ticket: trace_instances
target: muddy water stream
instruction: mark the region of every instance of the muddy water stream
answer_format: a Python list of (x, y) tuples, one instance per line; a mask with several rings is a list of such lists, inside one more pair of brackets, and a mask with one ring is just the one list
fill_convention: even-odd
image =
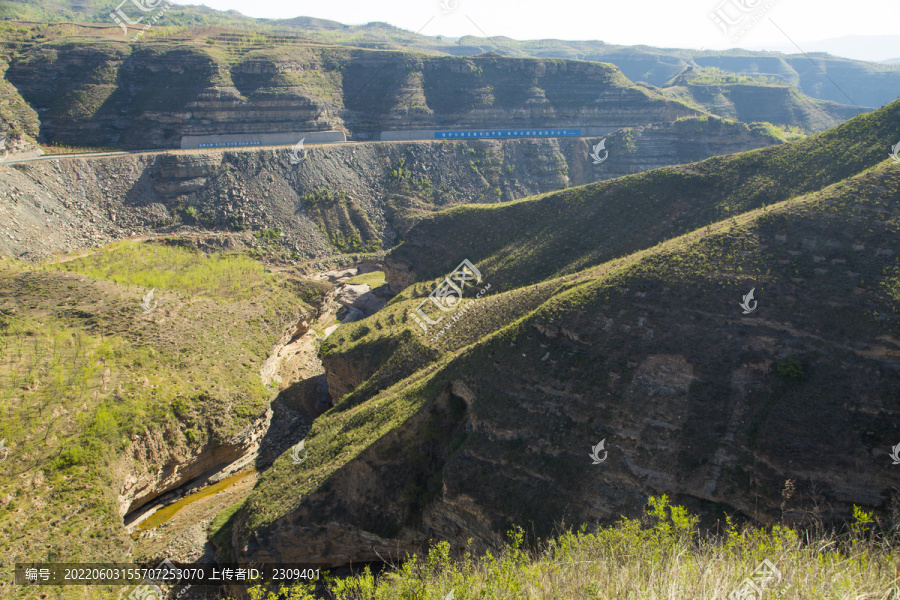
[(254, 467), (239, 472), (216, 483), (203, 488), (180, 499), (156, 511), (137, 525), (136, 531), (144, 531), (154, 529), (171, 519), (179, 510), (195, 502), (224, 490), (248, 477), (257, 475)]

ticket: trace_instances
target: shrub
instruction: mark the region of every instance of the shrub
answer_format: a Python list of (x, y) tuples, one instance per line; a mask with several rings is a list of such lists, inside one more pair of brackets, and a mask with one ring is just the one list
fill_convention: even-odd
[(792, 355), (789, 355), (777, 363), (776, 368), (776, 372), (781, 377), (793, 381), (797, 381), (801, 380), (804, 374), (804, 367), (796, 357)]

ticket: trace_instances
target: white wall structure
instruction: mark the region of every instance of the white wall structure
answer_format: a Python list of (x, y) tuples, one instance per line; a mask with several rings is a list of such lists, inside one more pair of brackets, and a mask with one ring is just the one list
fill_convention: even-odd
[(312, 144), (342, 142), (346, 142), (346, 137), (343, 131), (317, 131), (313, 132), (248, 133), (236, 134), (192, 135), (183, 136), (181, 140), (181, 149), (198, 149), (264, 146), (293, 145), (303, 139), (305, 144)]

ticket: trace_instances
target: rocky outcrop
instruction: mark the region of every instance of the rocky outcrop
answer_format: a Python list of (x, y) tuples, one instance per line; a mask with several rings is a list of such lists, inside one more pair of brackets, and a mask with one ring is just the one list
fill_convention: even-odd
[(193, 448), (172, 441), (183, 438), (160, 430), (148, 430), (131, 438), (131, 451), (120, 460), (119, 475), (121, 483), (117, 499), (120, 516), (124, 517), (162, 495), (187, 483), (211, 475), (225, 476), (251, 464), (272, 418), (272, 412), (269, 408), (265, 414), (231, 437), (222, 441), (212, 439), (201, 447)]
[(326, 355), (321, 359), (325, 371), (328, 384), (329, 395), (334, 399), (339, 399), (351, 392), (371, 375), (377, 367), (377, 364), (363, 356), (351, 358), (344, 356), (331, 356)]
[[(587, 150), (572, 157), (567, 157), (571, 175), (576, 180), (601, 180), (641, 172), (663, 166), (699, 161), (712, 156), (727, 155), (770, 145), (776, 141), (761, 126), (742, 123), (712, 117), (696, 119), (682, 119), (674, 122), (660, 123), (618, 131), (608, 136), (605, 146), (610, 156), (598, 166), (588, 159), (576, 160), (587, 155)], [(595, 143), (600, 139), (587, 139), (585, 144)]]
[(263, 364), (260, 370), (260, 378), (264, 385), (275, 383), (280, 383), (280, 378), (277, 373), (281, 368), (284, 358), (282, 351), (290, 344), (308, 332), (318, 315), (318, 310), (300, 315), (292, 326), (288, 327), (273, 349), (273, 351)]
[(216, 173), (222, 162), (222, 154), (190, 154), (184, 155), (164, 154), (159, 156), (158, 169), (153, 185), (155, 191), (163, 198), (173, 198), (201, 191), (206, 184), (208, 177)]
[(385, 256), (384, 264), (385, 266), (385, 280), (393, 293), (397, 293), (416, 282), (416, 275), (409, 261), (401, 259), (390, 254)]
[[(430, 512), (426, 515), (410, 510), (409, 501), (415, 482), (430, 477), (447, 458), (446, 449), (426, 452), (421, 443), (422, 431), (438, 429), (440, 438), (447, 441), (460, 422), (448, 412), (449, 390), (445, 390), (430, 404), (434, 411), (422, 411), (412, 416), (400, 427), (383, 436), (329, 477), (315, 494), (303, 498), (296, 509), (266, 526), (255, 529), (245, 537), (245, 510), (238, 513), (232, 532), (231, 548), (218, 548), (220, 556), (231, 552), (254, 561), (296, 563), (325, 568), (344, 566), (351, 563), (387, 561), (400, 558), (423, 547), (429, 539), (429, 532), (417, 525), (424, 520), (443, 523), (462, 522), (463, 517)], [(348, 523), (347, 515), (353, 515), (352, 524)]]
[[(338, 221), (323, 222), (305, 198), (317, 191), (344, 192), (346, 200), (379, 231), (386, 246), (395, 244), (398, 236), (392, 217), (399, 184), (389, 176), (403, 158), (409, 181), (428, 182), (431, 191), (422, 192), (420, 217), (448, 203), (494, 202), (513, 199), (723, 152), (745, 150), (777, 142), (742, 125), (688, 120), (672, 126), (657, 125), (609, 136), (609, 160), (594, 166), (588, 154), (591, 140), (577, 138), (500, 140), (463, 142), (363, 143), (311, 148), (302, 164), (291, 165), (287, 151), (261, 150), (209, 151), (179, 151), (118, 156), (50, 159), (0, 166), (0, 255), (32, 259), (134, 236), (181, 231), (214, 231), (223, 236), (238, 230), (278, 229), (282, 235), (278, 242), (284, 249), (308, 258), (328, 256), (336, 251), (329, 237), (344, 233)], [(400, 266), (388, 265), (388, 282), (396, 292), (411, 281)]]

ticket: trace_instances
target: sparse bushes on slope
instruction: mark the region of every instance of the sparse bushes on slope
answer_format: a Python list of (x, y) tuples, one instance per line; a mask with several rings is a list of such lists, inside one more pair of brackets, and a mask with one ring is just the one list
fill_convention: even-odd
[[(32, 267), (10, 260), (0, 260), (0, 436), (10, 453), (0, 466), (0, 551), (32, 560), (122, 560), (132, 551), (115, 498), (122, 485), (116, 475), (123, 459), (152, 432), (160, 432), (170, 446), (186, 450), (227, 440), (264, 412), (271, 395), (259, 379), (259, 369), (288, 325), (307, 309), (296, 293), (305, 284), (288, 276), (265, 273), (263, 266), (241, 255), (210, 255), (171, 245), (125, 243), (63, 263)], [(106, 597), (97, 586), (89, 591), (67, 588), (64, 599)], [(131, 285), (157, 287), (152, 303), (146, 301), (147, 288), (136, 290)], [(15, 506), (3, 500), (12, 493)]]
[(495, 205), (466, 205), (424, 217), (405, 237), (409, 240), (441, 239), (440, 247), (410, 242), (393, 249), (388, 260), (410, 265), (418, 281), (439, 277), (464, 256), (478, 265), (506, 290), (581, 270), (650, 247), (693, 230), (756, 209), (822, 189), (873, 167), (886, 159), (900, 118), (900, 100), (882, 109), (856, 117), (826, 132), (797, 141), (732, 155), (711, 158), (688, 166), (666, 167), (642, 173)]
[[(463, 600), (582, 599), (586, 600), (703, 598), (726, 599), (767, 559), (779, 572), (764, 588), (766, 597), (788, 600), (855, 598), (881, 598), (900, 575), (900, 557), (890, 534), (865, 532), (865, 513), (856, 513), (858, 524), (846, 533), (812, 533), (782, 525), (765, 528), (737, 528), (728, 520), (723, 534), (700, 537), (696, 529), (697, 519), (682, 507), (671, 505), (665, 495), (650, 498), (643, 519), (622, 518), (615, 526), (591, 532), (584, 525), (578, 531), (568, 531), (528, 552), (524, 547), (522, 530), (511, 531), (509, 541), (498, 551), (475, 557), (467, 552), (455, 558), (447, 542), (436, 543), (425, 557), (415, 557), (376, 576), (368, 567), (354, 578), (326, 578), (326, 586), (335, 600)], [(281, 596), (257, 588), (250, 596), (256, 600), (311, 600), (313, 585), (302, 585)]]

